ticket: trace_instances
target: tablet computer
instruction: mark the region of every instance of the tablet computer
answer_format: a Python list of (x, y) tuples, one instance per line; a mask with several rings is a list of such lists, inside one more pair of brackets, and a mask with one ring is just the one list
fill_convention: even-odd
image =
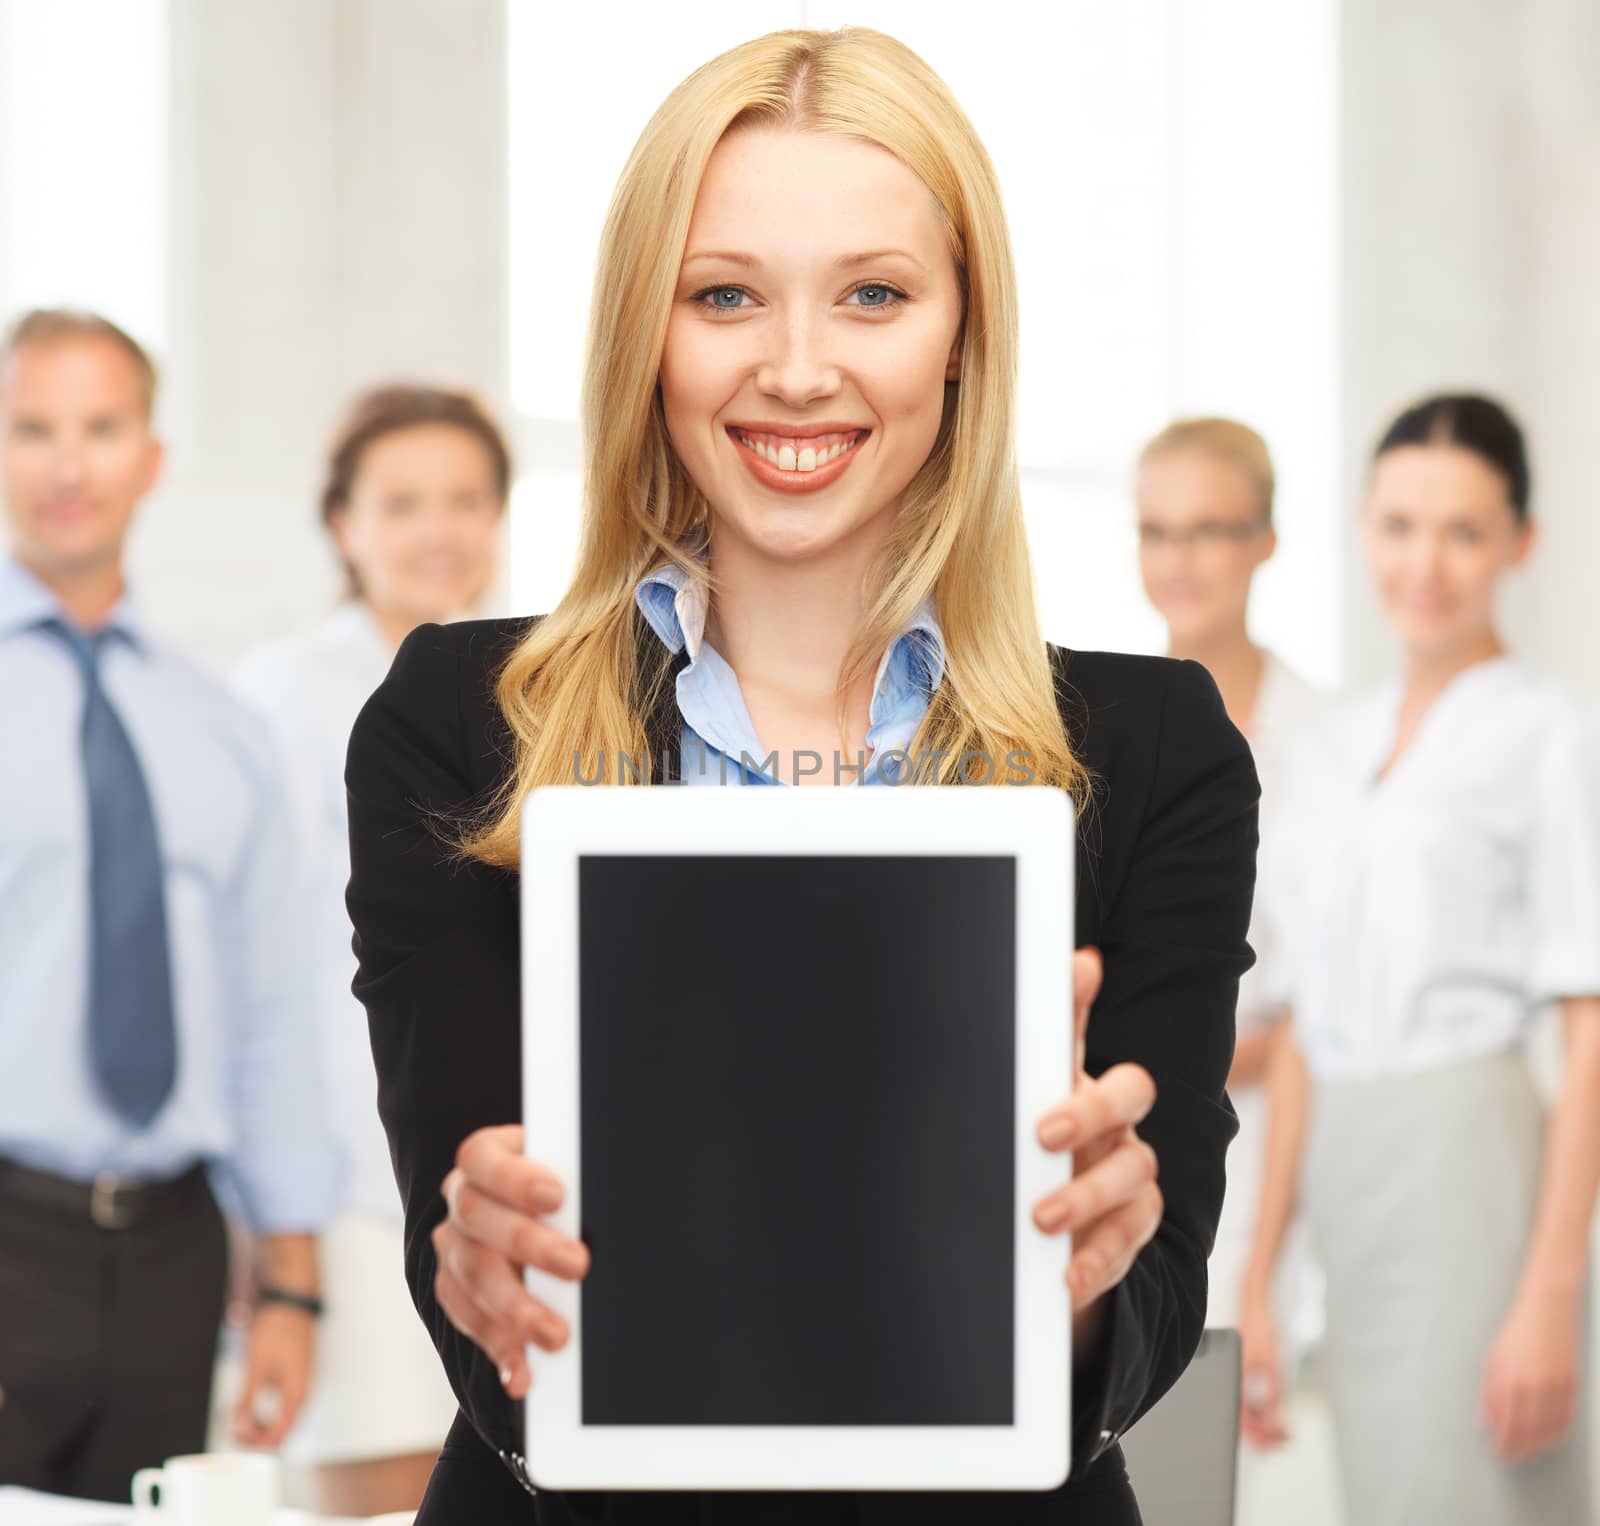
[(527, 1152), (564, 1181), (567, 1199), (552, 1222), (590, 1247), (591, 1273), (578, 1285), (529, 1269), (529, 1290), (568, 1320), (573, 1336), (561, 1353), (529, 1352), (534, 1381), (525, 1406), (529, 1476), (548, 1489), (1047, 1490), (1064, 1482), (1070, 1462), (1069, 1238), (1036, 1229), (1031, 1205), (1070, 1177), (1070, 1159), (1037, 1144), (1036, 1120), (1072, 1086), (1073, 819), (1069, 797), (1051, 788), (681, 789), (559, 787), (533, 790), (523, 810), (523, 1090)]

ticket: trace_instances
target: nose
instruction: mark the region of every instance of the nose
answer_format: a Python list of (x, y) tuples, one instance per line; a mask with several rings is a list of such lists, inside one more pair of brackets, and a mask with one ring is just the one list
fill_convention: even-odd
[(756, 385), (762, 392), (797, 410), (836, 393), (840, 387), (840, 375), (837, 367), (828, 355), (824, 319), (797, 310), (772, 327), (770, 349), (762, 359), (756, 375)]
[(52, 478), (58, 490), (70, 491), (82, 487), (86, 474), (86, 461), (84, 443), (80, 435), (63, 430), (57, 437), (51, 461)]
[(1425, 587), (1430, 587), (1438, 583), (1443, 572), (1446, 548), (1438, 535), (1419, 535), (1416, 539), (1410, 564), (1410, 570), (1414, 578)]
[(435, 550), (452, 547), (458, 537), (450, 504), (440, 500), (431, 500), (424, 504), (418, 518), (418, 539), (426, 549)]

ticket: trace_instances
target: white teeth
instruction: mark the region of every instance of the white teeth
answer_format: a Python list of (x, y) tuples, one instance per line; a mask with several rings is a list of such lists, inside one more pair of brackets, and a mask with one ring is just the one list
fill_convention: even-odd
[(806, 446), (797, 451), (792, 444), (774, 446), (752, 438), (741, 431), (734, 431), (746, 447), (780, 470), (809, 472), (836, 459), (859, 443), (858, 437), (851, 437), (827, 447)]

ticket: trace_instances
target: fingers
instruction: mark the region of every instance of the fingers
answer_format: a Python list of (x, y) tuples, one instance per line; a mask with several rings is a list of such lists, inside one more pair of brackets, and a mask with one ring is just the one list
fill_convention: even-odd
[(1147, 1116), (1156, 1099), (1155, 1082), (1146, 1069), (1134, 1064), (1121, 1064), (1110, 1069), (1097, 1079), (1084, 1078), (1072, 1095), (1041, 1118), (1036, 1136), (1047, 1150), (1079, 1149), (1120, 1128), (1134, 1126)]
[(438, 1264), (434, 1288), (436, 1298), (452, 1325), (490, 1357), (508, 1394), (516, 1400), (525, 1397), (533, 1381), (525, 1353), (530, 1343), (554, 1352), (566, 1344), (570, 1333), (566, 1321), (527, 1291), (513, 1265), (502, 1256), (462, 1237), (447, 1220), (435, 1229), (433, 1238)]
[[(529, 1342), (550, 1351), (560, 1350), (570, 1335), (566, 1320), (528, 1292), (516, 1265), (501, 1253), (461, 1234), (447, 1221), (435, 1229), (433, 1239), (440, 1275), (448, 1275), (496, 1331), (502, 1330), (520, 1346)], [(458, 1326), (477, 1340), (477, 1333)], [(489, 1350), (487, 1342), (477, 1342)]]
[(1241, 1433), (1246, 1441), (1258, 1450), (1267, 1451), (1281, 1446), (1289, 1440), (1289, 1433), (1283, 1421), (1278, 1401), (1274, 1399), (1260, 1410), (1254, 1410), (1247, 1406), (1241, 1406), (1240, 1421)]
[(235, 1438), (253, 1447), (277, 1447), (292, 1427), (307, 1394), (315, 1347), (313, 1327), (305, 1315), (268, 1307), (258, 1310), (251, 1327), (246, 1350), (244, 1383), (231, 1420)]
[(549, 1213), (560, 1207), (564, 1194), (560, 1181), (542, 1165), (523, 1156), (523, 1130), (519, 1124), (482, 1128), (467, 1137), (457, 1151), (456, 1168), (471, 1186), (509, 1206), (526, 1212)]
[(1261, 1360), (1253, 1362), (1244, 1370), (1241, 1395), (1241, 1429), (1247, 1440), (1260, 1449), (1266, 1450), (1280, 1445), (1289, 1438), (1283, 1421), (1280, 1386), (1275, 1361)]
[(271, 1422), (256, 1425), (256, 1437), (250, 1444), (268, 1448), (276, 1448), (286, 1438), (304, 1398), (304, 1391), (291, 1392), (280, 1386), (276, 1412)]
[(446, 1316), (457, 1330), (486, 1353), (497, 1368), (503, 1386), (510, 1397), (521, 1400), (531, 1387), (532, 1375), (526, 1361), (524, 1344), (514, 1328), (492, 1318), (478, 1303), (447, 1268), (441, 1265), (435, 1280), (435, 1296)]
[(1527, 1456), (1535, 1438), (1537, 1426), (1535, 1395), (1512, 1388), (1504, 1408), (1501, 1433), (1497, 1440), (1501, 1456), (1508, 1462), (1517, 1463)]
[(1560, 1444), (1570, 1431), (1576, 1416), (1576, 1391), (1572, 1387), (1547, 1393), (1539, 1405), (1535, 1425), (1524, 1457), (1530, 1459)]
[(1519, 1460), (1526, 1450), (1531, 1434), (1529, 1406), (1520, 1400), (1515, 1386), (1511, 1385), (1502, 1392), (1497, 1409), (1493, 1435), (1495, 1451), (1504, 1461), (1513, 1462)]
[(590, 1263), (587, 1247), (522, 1209), (505, 1205), (506, 1201), (478, 1187), (460, 1166), (447, 1175), (443, 1189), (451, 1223), (463, 1238), (476, 1243), (519, 1265), (535, 1267), (565, 1280), (579, 1280), (586, 1274)]
[(1113, 1150), (1065, 1185), (1036, 1203), (1033, 1217), (1037, 1227), (1046, 1233), (1058, 1233), (1087, 1225), (1135, 1198), (1148, 1185), (1157, 1179), (1158, 1164), (1155, 1151), (1128, 1128), (1124, 1130), (1124, 1137)]
[(490, 1355), (509, 1395), (524, 1398), (533, 1378), (525, 1357), (528, 1344), (555, 1352), (567, 1342), (570, 1332), (564, 1319), (526, 1291), (521, 1268), (532, 1267), (564, 1280), (579, 1280), (588, 1273), (588, 1248), (537, 1216), (555, 1211), (565, 1199), (562, 1184), (548, 1169), (524, 1156), (524, 1133), (518, 1124), (480, 1128), (464, 1140), (441, 1189), (449, 1212), (432, 1234), (437, 1266), (434, 1295), (454, 1327)]
[(1151, 1181), (1130, 1201), (1095, 1222), (1076, 1238), (1066, 1276), (1075, 1312), (1087, 1306), (1122, 1281), (1139, 1252), (1153, 1236), (1161, 1221), (1163, 1201), (1160, 1189)]
[(1090, 1011), (1099, 991), (1103, 975), (1103, 964), (1098, 948), (1086, 947), (1076, 951), (1073, 958), (1072, 975), (1075, 1016), (1075, 1063), (1078, 1070), (1083, 1070), (1087, 1023)]
[(233, 1417), (234, 1436), (249, 1447), (274, 1448), (283, 1440), (291, 1426), (305, 1395), (303, 1385), (297, 1389), (264, 1367), (252, 1365)]
[(235, 1437), (248, 1445), (259, 1445), (263, 1427), (257, 1418), (256, 1410), (260, 1388), (260, 1380), (255, 1364), (251, 1362), (232, 1417), (232, 1426)]
[(1569, 1431), (1575, 1415), (1576, 1391), (1566, 1383), (1503, 1385), (1486, 1405), (1496, 1452), (1507, 1462), (1515, 1464), (1530, 1460), (1558, 1444)]

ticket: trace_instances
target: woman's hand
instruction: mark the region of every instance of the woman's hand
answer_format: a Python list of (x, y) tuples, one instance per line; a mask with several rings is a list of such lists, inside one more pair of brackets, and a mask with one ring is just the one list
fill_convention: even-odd
[(1163, 1215), (1163, 1196), (1156, 1182), (1158, 1164), (1154, 1150), (1140, 1139), (1133, 1128), (1151, 1111), (1157, 1093), (1150, 1072), (1135, 1064), (1116, 1065), (1094, 1080), (1083, 1069), (1087, 1015), (1101, 983), (1102, 963), (1097, 949), (1082, 949), (1074, 955), (1076, 1085), (1071, 1095), (1041, 1118), (1036, 1134), (1047, 1151), (1074, 1150), (1073, 1181), (1042, 1198), (1034, 1207), (1034, 1223), (1047, 1234), (1074, 1231), (1075, 1243), (1066, 1276), (1075, 1316), (1085, 1313), (1126, 1275), (1138, 1253), (1154, 1235)]
[(564, 1187), (548, 1170), (523, 1156), (523, 1128), (517, 1124), (477, 1129), (459, 1147), (456, 1166), (442, 1184), (449, 1213), (432, 1235), (438, 1266), (434, 1292), (451, 1323), (495, 1360), (503, 1386), (514, 1399), (524, 1398), (533, 1379), (524, 1355), (529, 1342), (553, 1353), (569, 1339), (567, 1322), (526, 1291), (522, 1271), (529, 1265), (566, 1280), (581, 1280), (589, 1268), (588, 1248), (547, 1224), (542, 1217), (561, 1206)]
[(1239, 1316), (1242, 1347), (1241, 1431), (1246, 1440), (1262, 1451), (1279, 1447), (1290, 1438), (1284, 1418), (1280, 1359), (1276, 1323), (1269, 1296), (1246, 1289), (1242, 1297)]
[(1481, 1396), (1481, 1417), (1499, 1457), (1512, 1464), (1524, 1462), (1557, 1445), (1569, 1432), (1575, 1416), (1581, 1327), (1580, 1306), (1577, 1299), (1521, 1293), (1517, 1297), (1488, 1357)]

